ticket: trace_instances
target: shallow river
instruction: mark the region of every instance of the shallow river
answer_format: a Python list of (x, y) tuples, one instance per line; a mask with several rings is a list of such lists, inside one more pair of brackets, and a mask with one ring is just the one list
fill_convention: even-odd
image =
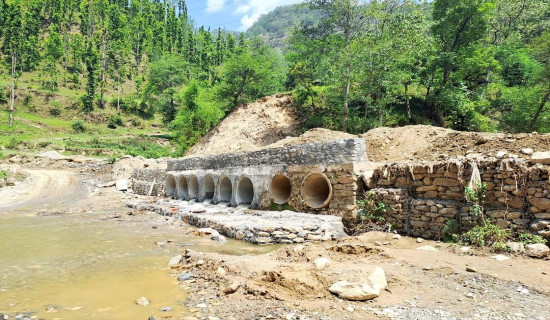
[[(139, 221), (134, 228), (131, 221), (102, 220), (106, 213), (87, 213), (56, 216), (38, 216), (29, 213), (31, 208), (19, 207), (16, 211), (3, 207), (0, 216), (0, 313), (15, 314), (29, 312), (41, 319), (148, 319), (152, 314), (157, 319), (172, 314), (176, 320), (187, 313), (182, 302), (185, 294), (167, 268), (167, 263), (170, 257), (183, 251), (186, 246), (194, 250), (215, 251), (233, 254), (260, 253), (270, 249), (233, 241), (222, 245), (206, 239), (179, 235), (174, 230), (146, 228)], [(152, 303), (146, 307), (135, 304), (136, 299), (146, 296)], [(171, 246), (157, 246), (156, 242), (167, 240), (173, 241)], [(171, 312), (162, 312), (158, 309), (167, 306), (174, 308)]]

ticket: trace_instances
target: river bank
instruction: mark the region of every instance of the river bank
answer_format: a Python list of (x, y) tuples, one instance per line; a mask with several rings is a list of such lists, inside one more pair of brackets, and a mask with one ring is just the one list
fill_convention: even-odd
[[(110, 184), (116, 171), (110, 164), (81, 165), (61, 171), (45, 164), (40, 170), (27, 170), (30, 178), (12, 188), (0, 191), (2, 210), (0, 217), (0, 253), (7, 258), (0, 261), (0, 312), (12, 319), (20, 314), (32, 319), (148, 319), (151, 315), (155, 319), (389, 319), (549, 319), (550, 311), (546, 307), (550, 302), (550, 262), (511, 254), (497, 256), (487, 251), (384, 233), (373, 233), (322, 243), (311, 243), (276, 246), (259, 246), (229, 239), (225, 242), (211, 240), (209, 236), (200, 236), (196, 229), (173, 217), (162, 216), (152, 212), (124, 207), (124, 202), (152, 200), (117, 190)], [(388, 286), (374, 299), (362, 302), (346, 300), (330, 292), (328, 288), (340, 281), (363, 283), (376, 267), (383, 268)], [(134, 302), (144, 296), (151, 302), (147, 307)], [(181, 258), (169, 268), (168, 261), (179, 254)]]

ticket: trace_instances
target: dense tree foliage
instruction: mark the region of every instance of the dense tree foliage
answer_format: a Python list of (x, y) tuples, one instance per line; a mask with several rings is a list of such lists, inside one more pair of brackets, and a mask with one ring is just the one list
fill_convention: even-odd
[(7, 104), (12, 123), (17, 105), (27, 93), (17, 86), (26, 76), (37, 79), (47, 96), (69, 91), (78, 93), (80, 104), (75, 106), (85, 114), (109, 112), (133, 113), (145, 118), (159, 114), (183, 149), (188, 148), (237, 105), (277, 92), (291, 91), (308, 127), (322, 127), (359, 133), (377, 126), (393, 126), (419, 123), (432, 124), (463, 130), (502, 130), (515, 132), (550, 131), (550, 6), (547, 0), (437, 0), (424, 2), (409, 0), (308, 0), (298, 5), (282, 7), (263, 17), (245, 34), (197, 28), (191, 22), (185, 1), (149, 0), (0, 0), (0, 65), (1, 103)]
[(361, 132), (376, 126), (387, 125), (391, 126), (419, 123), (435, 124), (462, 130), (550, 131), (549, 121), (547, 63), (548, 59), (547, 40), (550, 23), (550, 8), (546, 0), (470, 0), (462, 1), (438, 0), (423, 3), (405, 0), (379, 0), (366, 3), (353, 0), (308, 0), (307, 7), (325, 12), (319, 24), (304, 23), (295, 28), (287, 48), (286, 56), (290, 64), (290, 81), (310, 127), (322, 126), (330, 128)]

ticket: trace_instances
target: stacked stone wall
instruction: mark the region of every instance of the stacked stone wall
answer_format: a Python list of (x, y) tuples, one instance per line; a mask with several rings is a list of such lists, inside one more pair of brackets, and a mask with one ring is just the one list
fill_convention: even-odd
[(310, 143), (285, 147), (271, 148), (260, 150), (255, 152), (222, 154), (213, 156), (188, 158), (170, 161), (168, 163), (168, 171), (206, 170), (210, 169), (217, 170), (235, 167), (271, 166), (284, 165), (303, 165), (303, 166), (320, 164), (327, 165), (367, 161), (366, 150), (366, 145), (364, 139), (349, 139), (328, 142)]
[(152, 192), (149, 194), (156, 196), (163, 195), (165, 189), (166, 171), (163, 169), (134, 169), (131, 177), (132, 181), (132, 188), (134, 193), (142, 195), (148, 195), (150, 190)]
[(485, 214), (501, 226), (522, 232), (539, 228), (538, 233), (549, 238), (550, 230), (545, 222), (550, 218), (550, 188), (548, 168), (539, 164), (534, 164), (522, 159), (491, 159), (456, 159), (445, 162), (417, 164), (390, 164), (375, 169), (371, 182), (374, 186), (373, 192), (377, 201), (385, 202), (390, 209), (386, 214), (386, 220), (397, 222), (397, 229), (411, 235), (432, 238), (440, 238), (446, 224), (453, 219), (461, 230), (469, 229), (481, 217), (474, 216), (470, 211), (471, 204), (465, 200), (465, 189), (469, 184), (473, 173), (478, 169), (481, 181), (487, 185), (486, 199), (483, 204), (486, 210)]

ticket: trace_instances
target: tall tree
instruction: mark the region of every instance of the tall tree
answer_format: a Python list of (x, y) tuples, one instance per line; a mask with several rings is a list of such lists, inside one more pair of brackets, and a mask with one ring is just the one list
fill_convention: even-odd
[(308, 2), (313, 9), (320, 10), (325, 16), (323, 24), (332, 31), (331, 38), (337, 41), (339, 46), (343, 46), (343, 53), (338, 59), (343, 63), (343, 70), (341, 76), (341, 85), (343, 88), (342, 131), (346, 132), (348, 127), (349, 101), (353, 68), (352, 62), (354, 58), (352, 50), (352, 46), (353, 42), (359, 39), (367, 22), (365, 18), (363, 2), (360, 0), (309, 0)]

